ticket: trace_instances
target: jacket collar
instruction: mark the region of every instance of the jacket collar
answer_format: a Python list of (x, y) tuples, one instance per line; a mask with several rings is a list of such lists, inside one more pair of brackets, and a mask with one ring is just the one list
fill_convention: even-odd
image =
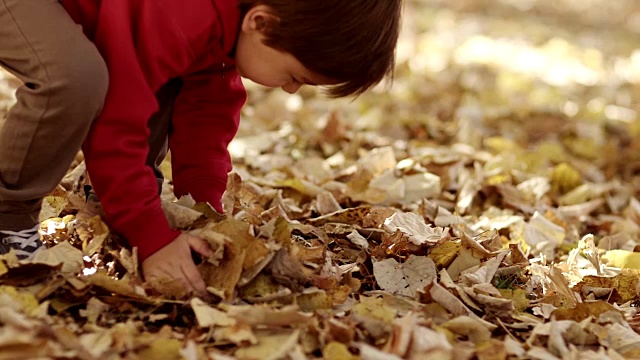
[(222, 37), (222, 47), (225, 54), (231, 55), (234, 51), (241, 20), (240, 17), (241, 15), (239, 6), (236, 0), (212, 0), (212, 2), (218, 11), (219, 20), (221, 25)]

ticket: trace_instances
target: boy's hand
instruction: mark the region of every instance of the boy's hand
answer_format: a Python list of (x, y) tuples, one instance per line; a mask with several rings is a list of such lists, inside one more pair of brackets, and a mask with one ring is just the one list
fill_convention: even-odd
[(143, 261), (142, 266), (144, 276), (147, 281), (154, 279), (174, 281), (178, 281), (189, 293), (194, 292), (201, 296), (207, 296), (206, 285), (192, 258), (191, 249), (206, 257), (213, 255), (213, 253), (206, 241), (182, 232), (175, 240), (156, 252)]

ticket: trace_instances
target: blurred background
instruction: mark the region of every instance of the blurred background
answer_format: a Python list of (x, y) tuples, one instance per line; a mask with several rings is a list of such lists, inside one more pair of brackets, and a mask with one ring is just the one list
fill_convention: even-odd
[[(331, 100), (323, 97), (318, 89), (304, 86), (297, 95), (289, 95), (278, 89), (266, 89), (248, 82), (249, 101), (244, 110), (239, 135), (231, 147), (237, 167), (263, 167), (264, 162), (275, 161), (274, 154), (298, 158), (311, 155), (326, 158), (344, 150), (355, 158), (359, 150), (391, 145), (408, 156), (415, 147), (444, 146), (461, 143), (478, 150), (489, 150), (510, 166), (533, 172), (543, 172), (562, 162), (570, 163), (587, 181), (600, 182), (616, 179), (626, 183), (637, 194), (640, 188), (640, 121), (640, 1), (629, 0), (405, 0), (402, 36), (397, 51), (397, 68), (392, 82), (381, 85), (356, 99)], [(0, 72), (0, 108), (6, 110), (14, 100), (13, 91), (18, 82), (9, 75)], [(326, 134), (328, 124), (345, 142), (316, 146), (318, 134)], [(505, 160), (507, 152), (513, 158)]]
[[(238, 160), (247, 154), (258, 155), (272, 148), (273, 142), (257, 141), (261, 133), (280, 130), (279, 135), (290, 137), (290, 144), (308, 141), (310, 136), (325, 128), (330, 118), (345, 126), (349, 139), (360, 146), (371, 147), (393, 144), (398, 148), (409, 149), (418, 142), (423, 146), (463, 143), (495, 154), (516, 149), (521, 156), (512, 160), (535, 172), (567, 161), (589, 181), (600, 182), (617, 178), (639, 191), (640, 150), (638, 113), (640, 106), (640, 2), (633, 0), (408, 0), (405, 4), (403, 32), (397, 51), (397, 68), (392, 84), (382, 85), (357, 99), (331, 100), (323, 98), (315, 88), (305, 87), (296, 95), (289, 95), (279, 90), (267, 90), (249, 83), (250, 101), (244, 112), (239, 139), (231, 146)], [(331, 155), (331, 149), (324, 149), (323, 157)], [(243, 136), (252, 140), (243, 143)]]

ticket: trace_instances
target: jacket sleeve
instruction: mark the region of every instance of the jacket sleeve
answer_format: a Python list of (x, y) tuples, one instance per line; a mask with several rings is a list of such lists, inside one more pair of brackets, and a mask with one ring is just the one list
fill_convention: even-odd
[(172, 162), (174, 189), (176, 196), (190, 194), (197, 202), (209, 202), (217, 211), (222, 211), (220, 200), (226, 186), (227, 175), (231, 168), (231, 161), (227, 148), (237, 131), (241, 109), (246, 99), (246, 93), (239, 76), (235, 70), (224, 72), (212, 70), (184, 77), (180, 93), (174, 105), (173, 126), (169, 141)]
[[(112, 229), (126, 237), (132, 246), (138, 246), (140, 259), (144, 259), (170, 242), (179, 235), (179, 231), (171, 229), (161, 207), (156, 180), (152, 171), (145, 163), (148, 151), (148, 119), (158, 108), (155, 93), (159, 87), (171, 77), (182, 72), (193, 60), (193, 56), (179, 29), (171, 28), (171, 19), (164, 11), (156, 8), (153, 1), (135, 1), (136, 6), (127, 6), (127, 0), (111, 0), (102, 2), (94, 41), (107, 63), (110, 84), (102, 113), (95, 122), (83, 146), (88, 170), (95, 190), (101, 200), (107, 219)], [(149, 15), (140, 16), (143, 12)]]

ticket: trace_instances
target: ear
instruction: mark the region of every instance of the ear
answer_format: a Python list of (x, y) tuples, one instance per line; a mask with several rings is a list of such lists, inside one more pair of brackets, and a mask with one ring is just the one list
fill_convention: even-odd
[(263, 4), (254, 6), (248, 10), (243, 19), (241, 27), (241, 30), (246, 33), (254, 32), (256, 31), (262, 33), (267, 28), (279, 20), (274, 14), (269, 6)]

